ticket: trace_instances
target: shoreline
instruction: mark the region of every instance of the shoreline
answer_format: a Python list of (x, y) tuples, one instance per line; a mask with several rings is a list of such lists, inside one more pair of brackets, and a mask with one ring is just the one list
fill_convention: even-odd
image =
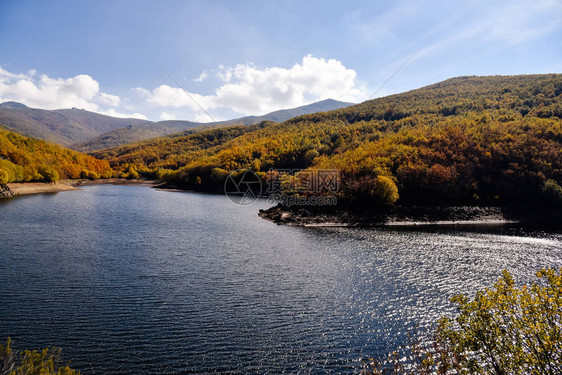
[(76, 183), (71, 180), (64, 180), (57, 182), (53, 183), (45, 182), (34, 182), (14, 183), (10, 183), (6, 185), (9, 190), (5, 190), (4, 198), (6, 198), (24, 195), (47, 193), (55, 193), (63, 191), (67, 191), (80, 190), (80, 189), (76, 187)]
[[(465, 206), (396, 206), (389, 209), (372, 212), (361, 211), (347, 207), (334, 207), (330, 208), (309, 206), (285, 206), (277, 205), (264, 210), (260, 209), (257, 215), (264, 219), (280, 225), (307, 227), (362, 227), (407, 229), (441, 227), (439, 228), (498, 227), (512, 225), (542, 224), (552, 225), (562, 229), (562, 213), (557, 210), (541, 209), (530, 210), (521, 208)], [(152, 187), (164, 191), (187, 191), (201, 193), (196, 191), (180, 189), (174, 186), (168, 186), (159, 181), (151, 180), (131, 180), (119, 178), (112, 179), (80, 180), (62, 180), (55, 183), (41, 182), (10, 183), (6, 185), (0, 185), (0, 199), (25, 195), (51, 193), (80, 190), (80, 186), (109, 185), (131, 185)]]
[(134, 185), (153, 186), (157, 185), (161, 182), (154, 180), (133, 180), (121, 178), (111, 178), (109, 179), (97, 179), (93, 180), (85, 179), (77, 180), (77, 186), (84, 186), (105, 185)]
[(66, 191), (71, 191), (82, 190), (79, 186), (88, 186), (108, 184), (113, 185), (132, 185), (153, 186), (159, 184), (155, 181), (145, 180), (131, 180), (116, 178), (110, 179), (82, 180), (62, 180), (54, 183), (44, 182), (32, 182), (10, 183), (0, 186), (0, 199), (8, 198), (25, 195), (52, 193), (56, 193)]
[(561, 214), (556, 211), (545, 210), (541, 211), (528, 211), (520, 209), (497, 207), (458, 206), (454, 207), (424, 206), (397, 206), (385, 211), (370, 212), (358, 211), (351, 209), (336, 209), (330, 210), (307, 207), (286, 207), (277, 205), (268, 209), (259, 211), (258, 215), (262, 218), (280, 225), (307, 227), (356, 227), (403, 228), (421, 228), (442, 227), (440, 228), (499, 226), (535, 224), (561, 225)]
[(360, 227), (383, 228), (428, 228), (435, 227), (448, 228), (463, 227), (496, 226), (512, 225), (517, 224), (522, 224), (522, 221), (516, 220), (492, 220), (485, 219), (481, 220), (464, 220), (456, 221), (450, 220), (428, 221), (400, 221), (378, 222), (346, 223), (327, 222), (323, 223), (285, 224), (291, 226), (300, 226), (309, 228), (314, 227)]

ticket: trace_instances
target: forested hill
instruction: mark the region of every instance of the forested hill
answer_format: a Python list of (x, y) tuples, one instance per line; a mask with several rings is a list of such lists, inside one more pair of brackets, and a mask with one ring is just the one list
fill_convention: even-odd
[(50, 182), (60, 179), (73, 178), (89, 178), (112, 177), (112, 171), (107, 161), (98, 160), (91, 156), (79, 153), (49, 142), (25, 137), (0, 127), (0, 184), (5, 184), (11, 182), (41, 181)]
[(115, 147), (152, 138), (160, 137), (181, 132), (191, 134), (208, 129), (226, 127), (238, 125), (253, 125), (265, 121), (282, 122), (294, 117), (300, 115), (342, 108), (352, 105), (352, 103), (343, 102), (329, 99), (303, 106), (289, 109), (279, 110), (259, 116), (249, 116), (223, 121), (207, 123), (200, 123), (178, 120), (171, 120), (131, 125), (111, 131), (85, 141), (71, 145), (70, 147), (78, 151), (87, 152), (101, 150), (105, 148)]
[(151, 147), (130, 146), (94, 154), (108, 159), (112, 165), (149, 171), (174, 183), (204, 189), (220, 185), (228, 171), (246, 168), (255, 171), (265, 179), (267, 170), (293, 168), (334, 168), (340, 171), (341, 182), (339, 195), (342, 199), (376, 205), (394, 203), (398, 197), (402, 204), (515, 204), (522, 202), (557, 202), (562, 196), (562, 74), (478, 77), (458, 77), (416, 90), (373, 100), (343, 109), (297, 117), (280, 124), (264, 124), (247, 132), (233, 132), (224, 137), (212, 130), (204, 134), (207, 141), (191, 136), (151, 141)]

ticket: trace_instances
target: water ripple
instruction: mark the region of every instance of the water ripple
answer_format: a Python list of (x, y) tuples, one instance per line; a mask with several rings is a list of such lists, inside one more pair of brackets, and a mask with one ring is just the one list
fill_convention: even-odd
[(0, 286), (0, 337), (12, 336), (18, 348), (38, 348), (55, 345), (63, 348), (64, 357), (84, 374), (271, 373), (329, 374), (357, 372), (362, 357), (383, 355), (404, 343), (406, 330), (417, 324), (427, 326), (437, 317), (455, 311), (447, 300), (456, 293), (471, 293), (494, 282), (505, 267), (521, 282), (528, 282), (539, 267), (562, 267), (562, 238), (560, 234), (513, 231), (489, 233), (450, 231), (409, 231), (349, 228), (297, 228), (277, 226), (256, 216), (257, 206), (240, 207), (219, 196), (164, 192), (136, 186), (89, 186), (78, 194), (37, 195), (0, 202)]

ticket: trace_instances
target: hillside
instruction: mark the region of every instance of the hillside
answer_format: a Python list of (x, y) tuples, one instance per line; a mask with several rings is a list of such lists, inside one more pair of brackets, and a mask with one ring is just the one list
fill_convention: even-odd
[(177, 169), (178, 165), (185, 165), (188, 160), (184, 158), (193, 152), (219, 146), (244, 134), (252, 132), (275, 124), (274, 122), (264, 122), (253, 125), (238, 125), (227, 127), (221, 127), (214, 129), (203, 129), (192, 134), (163, 137), (134, 143), (94, 152), (91, 154), (97, 158), (110, 160), (112, 164), (117, 167), (132, 165), (139, 169), (154, 168), (166, 168)]
[(156, 123), (148, 123), (140, 125), (131, 125), (108, 132), (81, 142), (70, 145), (70, 148), (83, 152), (88, 152), (110, 148), (145, 140), (183, 131), (190, 128), (196, 128), (202, 125), (198, 123), (191, 123), (187, 121), (163, 121)]
[(48, 110), (30, 108), (20, 103), (8, 102), (0, 104), (0, 124), (9, 129), (22, 135), (42, 139), (66, 146), (95, 137), (103, 133), (130, 125), (139, 125), (148, 122), (143, 120), (116, 118), (74, 108), (70, 109)]
[(236, 119), (224, 121), (205, 123), (199, 123), (187, 121), (175, 120), (162, 121), (151, 123), (147, 123), (132, 125), (111, 131), (96, 137), (69, 146), (76, 150), (84, 152), (89, 152), (122, 145), (171, 134), (186, 131), (185, 135), (211, 128), (216, 128), (237, 125), (250, 125), (257, 124), (263, 121), (282, 122), (294, 117), (301, 115), (343, 108), (353, 104), (329, 99), (295, 108), (276, 111), (260, 116), (248, 116)]
[[(121, 148), (118, 153), (96, 153), (118, 168), (121, 163), (133, 163), (137, 169), (158, 171), (171, 183), (193, 188), (208, 189), (220, 186), (228, 171), (246, 168), (257, 172), (264, 180), (268, 178), (265, 172), (271, 169), (338, 169), (340, 179), (339, 198), (344, 201), (373, 206), (391, 204), (397, 200), (403, 204), (462, 204), (509, 205), (539, 202), (560, 202), (562, 193), (562, 74), (478, 77), (458, 77), (416, 90), (369, 101), (339, 110), (297, 117), (280, 124), (271, 124), (206, 148), (183, 147), (188, 138), (183, 137), (154, 140), (151, 147)], [(166, 145), (160, 153), (158, 141)]]
[(91, 156), (79, 153), (49, 142), (25, 137), (0, 127), (0, 185), (12, 182), (45, 181), (55, 181), (59, 179), (111, 177), (112, 171), (107, 162), (96, 159)]

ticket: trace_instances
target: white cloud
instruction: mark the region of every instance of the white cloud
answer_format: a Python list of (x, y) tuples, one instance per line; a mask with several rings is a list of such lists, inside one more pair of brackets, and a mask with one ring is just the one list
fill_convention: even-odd
[(98, 82), (87, 75), (78, 75), (72, 78), (63, 79), (61, 78), (54, 79), (42, 74), (39, 80), (29, 79), (22, 79), (6, 87), (7, 90), (0, 91), (3, 97), (7, 94), (12, 96), (12, 100), (21, 101), (28, 105), (48, 109), (77, 107), (95, 111), (99, 109), (96, 99), (101, 98)]
[(142, 98), (144, 99), (148, 99), (151, 95), (150, 91), (140, 87), (137, 87), (132, 89), (133, 93), (137, 94), (138, 95)]
[(180, 88), (164, 85), (149, 90), (139, 87), (133, 88), (131, 98), (122, 97), (102, 91), (98, 82), (90, 76), (82, 74), (69, 78), (53, 78), (32, 70), (22, 74), (15, 74), (0, 68), (0, 101), (17, 101), (32, 107), (51, 109), (77, 107), (111, 116), (147, 119), (137, 108), (162, 119), (189, 118), (196, 121), (207, 122), (212, 120), (204, 111), (210, 112), (215, 121), (245, 115), (258, 115), (281, 109), (295, 107), (330, 98), (338, 100), (357, 102), (367, 96), (364, 88), (358, 84), (356, 71), (345, 67), (342, 62), (334, 59), (326, 59), (307, 55), (301, 61), (288, 68), (276, 67), (259, 68), (252, 64), (241, 64), (231, 67), (220, 66), (216, 69), (203, 71), (196, 81), (202, 81), (211, 77), (220, 83), (213, 94), (205, 95), (187, 92)]
[(234, 67), (219, 66), (213, 74), (224, 83), (216, 90), (214, 95), (202, 95), (194, 93), (187, 93), (179, 88), (174, 88), (167, 85), (162, 85), (151, 91), (140, 88), (136, 90), (151, 104), (160, 107), (187, 107), (196, 111), (200, 111), (200, 105), (207, 110), (226, 108), (241, 114), (261, 114), (281, 109), (294, 107), (329, 98), (347, 101), (358, 101), (365, 96), (365, 90), (356, 82), (357, 74), (353, 69), (346, 68), (339, 60), (319, 58), (308, 55), (303, 58), (302, 63), (295, 64), (290, 68), (271, 67), (260, 69), (251, 64), (240, 64)]
[(119, 105), (120, 103), (120, 98), (119, 96), (103, 93), (101, 93), (100, 96), (100, 101), (106, 104), (114, 107)]
[(121, 97), (100, 91), (99, 83), (90, 76), (82, 74), (71, 78), (51, 78), (44, 74), (37, 77), (37, 71), (33, 69), (24, 74), (15, 74), (0, 68), (0, 102), (9, 101), (20, 102), (30, 107), (46, 109), (53, 109), (77, 107), (115, 117), (128, 117), (146, 119), (144, 115), (136, 112), (128, 114), (120, 111), (118, 107), (121, 103)]
[(214, 113), (211, 119), (207, 114), (202, 111), (198, 111), (191, 115), (191, 116), (189, 120), (194, 122), (205, 123), (223, 121), (233, 119), (234, 116), (228, 117), (218, 116)]
[(187, 106), (197, 111), (200, 107), (195, 103), (205, 103), (210, 106), (209, 97), (205, 97), (201, 95), (193, 93), (187, 93), (182, 90), (183, 89), (171, 87), (167, 85), (162, 85), (151, 91), (146, 99), (148, 103), (163, 107), (183, 107)]
[(170, 120), (176, 120), (176, 117), (172, 114), (170, 114), (166, 112), (162, 112), (160, 116), (161, 120), (165, 120), (163, 121)]
[(201, 82), (204, 81), (207, 77), (208, 79), (208, 75), (207, 71), (203, 71), (200, 75), (200, 76), (193, 81), (197, 82)]
[(145, 120), (148, 120), (146, 116), (142, 114), (137, 112), (131, 113), (123, 113), (119, 112), (114, 109), (108, 109), (110, 110), (102, 111), (97, 111), (98, 113), (109, 116), (113, 117), (126, 118), (133, 118)]
[[(12, 80), (21, 79), (25, 79), (29, 78), (29, 76), (24, 74), (16, 74), (9, 72), (5, 70), (0, 66), (0, 83), (4, 83), (8, 82)], [(37, 73), (34, 70), (33, 73), (29, 75), (33, 75)], [(28, 73), (32, 73), (31, 71)]]
[[(224, 82), (228, 82), (232, 79), (233, 75), (234, 68), (229, 68), (222, 66), (224, 65), (219, 65), (219, 66), (216, 72), (216, 76)], [(241, 66), (243, 65), (238, 65)]]

